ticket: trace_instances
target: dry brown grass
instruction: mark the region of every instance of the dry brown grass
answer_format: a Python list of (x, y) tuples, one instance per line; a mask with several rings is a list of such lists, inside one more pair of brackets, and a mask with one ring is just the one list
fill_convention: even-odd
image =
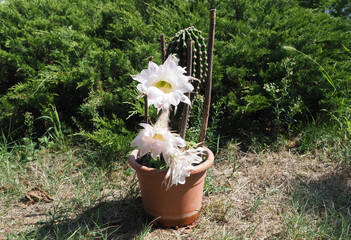
[[(24, 199), (25, 191), (31, 189), (32, 185), (21, 184), (22, 198), (18, 195), (8, 195), (0, 200), (0, 240), (18, 233), (18, 238), (51, 239), (66, 239), (70, 236), (82, 236), (88, 239), (95, 237), (102, 239), (168, 239), (258, 239), (287, 238), (286, 219), (290, 216), (296, 214), (296, 209), (291, 203), (291, 197), (303, 187), (305, 193), (323, 188), (323, 204), (331, 204), (336, 194), (350, 192), (351, 171), (335, 163), (325, 162), (311, 155), (297, 155), (288, 151), (251, 153), (240, 152), (234, 144), (218, 154), (215, 163), (209, 171), (206, 186), (207, 193), (204, 197), (202, 211), (199, 218), (193, 225), (181, 228), (166, 229), (153, 225), (150, 229), (145, 226), (150, 220), (143, 212), (137, 184), (133, 174), (128, 175), (128, 166), (116, 163), (111, 173), (97, 171), (97, 167), (89, 167), (75, 153), (68, 165), (63, 156), (56, 155), (49, 169), (46, 161), (31, 162), (26, 166), (25, 177), (50, 193), (55, 200), (50, 203), (41, 202), (36, 204), (28, 205)], [(51, 176), (53, 167), (55, 170), (55, 181), (49, 180)], [(3, 188), (1, 194), (7, 191)], [(77, 189), (82, 192), (77, 195)]]
[(295, 210), (291, 204), (291, 195), (295, 193), (297, 188), (301, 182), (311, 188), (315, 182), (327, 188), (326, 192), (338, 192), (347, 190), (351, 180), (351, 170), (346, 170), (335, 163), (323, 162), (310, 155), (299, 156), (288, 151), (283, 151), (276, 153), (266, 151), (258, 154), (252, 153), (237, 153), (238, 161), (242, 164), (232, 176), (232, 164), (228, 156), (232, 155), (233, 149), (222, 151), (218, 158), (223, 160), (215, 163), (211, 170), (212, 180), (219, 186), (227, 186), (224, 190), (212, 193), (204, 197), (202, 213), (199, 219), (197, 228), (190, 230), (186, 228), (174, 230), (155, 229), (148, 235), (149, 239), (198, 239), (202, 237), (206, 239), (261, 239), (284, 238), (283, 222), (286, 217), (293, 214)]

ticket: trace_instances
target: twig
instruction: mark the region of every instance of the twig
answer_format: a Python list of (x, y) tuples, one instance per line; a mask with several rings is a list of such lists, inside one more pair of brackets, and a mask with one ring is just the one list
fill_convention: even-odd
[(210, 12), (210, 23), (209, 34), (208, 55), (208, 70), (207, 77), (205, 83), (205, 96), (203, 112), (203, 117), (200, 135), (199, 140), (199, 141), (202, 147), (203, 146), (205, 141), (207, 128), (208, 124), (209, 113), (211, 100), (212, 80), (212, 75), (213, 55), (215, 31), (215, 29), (216, 9), (211, 9)]
[(165, 45), (165, 35), (163, 34), (160, 35), (161, 47), (161, 53), (162, 63), (166, 62), (165, 61), (166, 52)]
[(144, 104), (145, 104), (144, 106), (145, 110), (144, 121), (147, 125), (148, 123), (149, 113), (148, 104), (148, 100), (146, 94), (144, 97)]
[[(185, 139), (186, 133), (186, 129), (188, 120), (189, 110), (189, 106), (188, 104), (184, 104), (183, 110), (182, 117), (180, 132), (180, 136), (184, 139)], [(192, 61), (193, 47), (194, 41), (193, 41), (189, 38), (188, 37), (187, 44), (187, 72), (190, 77), (192, 74)], [(190, 92), (185, 95), (190, 99)]]

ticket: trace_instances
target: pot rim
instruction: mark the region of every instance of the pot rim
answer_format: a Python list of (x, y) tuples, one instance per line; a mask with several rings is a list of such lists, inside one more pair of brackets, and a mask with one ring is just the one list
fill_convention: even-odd
[[(158, 174), (162, 175), (164, 174), (168, 171), (167, 169), (163, 170), (158, 169), (154, 168), (150, 168), (140, 164), (135, 160), (139, 157), (138, 156), (139, 149), (134, 149), (130, 154), (128, 158), (129, 163), (131, 167), (137, 171), (141, 171), (150, 174)], [(212, 151), (206, 147), (202, 147), (204, 148), (206, 153), (207, 153), (207, 159), (198, 165), (195, 166), (193, 170), (190, 171), (190, 174), (195, 174), (200, 173), (205, 171), (213, 164), (214, 160), (214, 155)]]

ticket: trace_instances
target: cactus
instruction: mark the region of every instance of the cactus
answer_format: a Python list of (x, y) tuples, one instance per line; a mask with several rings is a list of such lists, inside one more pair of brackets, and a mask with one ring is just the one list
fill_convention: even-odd
[[(200, 82), (204, 82), (207, 74), (207, 65), (208, 67), (207, 58), (207, 47), (204, 39), (201, 35), (201, 31), (192, 26), (180, 31), (179, 31), (168, 45), (166, 52), (166, 55), (172, 54), (176, 54), (180, 60), (179, 65), (183, 67), (187, 67), (187, 41), (189, 38), (194, 41), (193, 51), (192, 76), (200, 80)], [(196, 92), (199, 84), (196, 84), (195, 90)]]
[[(201, 35), (201, 31), (197, 30), (195, 27), (191, 26), (176, 33), (172, 40), (168, 45), (166, 52), (166, 58), (171, 54), (175, 54), (179, 59), (179, 65), (182, 67), (187, 67), (187, 56), (188, 52), (187, 45), (188, 39), (194, 40), (193, 49), (192, 76), (200, 81), (193, 81), (194, 90), (190, 97), (191, 101), (194, 102), (195, 97), (199, 92), (200, 85), (205, 82), (205, 79), (207, 75), (207, 47), (204, 39)], [(184, 112), (184, 106), (185, 105), (181, 104), (178, 109), (178, 110), (172, 118), (172, 124), (170, 125), (172, 129), (178, 129), (179, 131), (183, 131), (183, 128), (186, 129), (188, 115)], [(184, 123), (181, 123), (183, 118), (185, 119)], [(185, 135), (181, 136), (184, 138)]]

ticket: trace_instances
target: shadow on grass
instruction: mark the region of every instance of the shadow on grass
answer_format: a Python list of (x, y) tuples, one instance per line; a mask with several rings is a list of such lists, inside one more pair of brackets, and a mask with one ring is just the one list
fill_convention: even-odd
[(291, 196), (291, 202), (294, 212), (288, 215), (284, 223), (284, 229), (279, 237), (299, 238), (310, 239), (351, 239), (351, 167), (346, 166), (327, 171), (323, 174), (315, 176), (297, 176), (295, 181)]
[(30, 239), (83, 239), (131, 239), (141, 233), (145, 227), (148, 219), (144, 212), (142, 205), (141, 198), (126, 198), (121, 200), (111, 201), (107, 201), (99, 203), (93, 207), (87, 209), (77, 216), (69, 218), (65, 217), (63, 212), (67, 212), (65, 209), (51, 214), (51, 220), (45, 223), (38, 229), (27, 235)]
[(297, 188), (296, 197), (302, 200), (308, 201), (307, 207), (314, 209), (322, 209), (326, 211), (332, 211), (336, 210), (340, 212), (345, 211), (349, 212), (351, 209), (351, 170), (348, 166), (344, 168), (340, 168), (324, 174), (320, 176), (309, 178), (308, 179), (301, 177), (297, 177)]

